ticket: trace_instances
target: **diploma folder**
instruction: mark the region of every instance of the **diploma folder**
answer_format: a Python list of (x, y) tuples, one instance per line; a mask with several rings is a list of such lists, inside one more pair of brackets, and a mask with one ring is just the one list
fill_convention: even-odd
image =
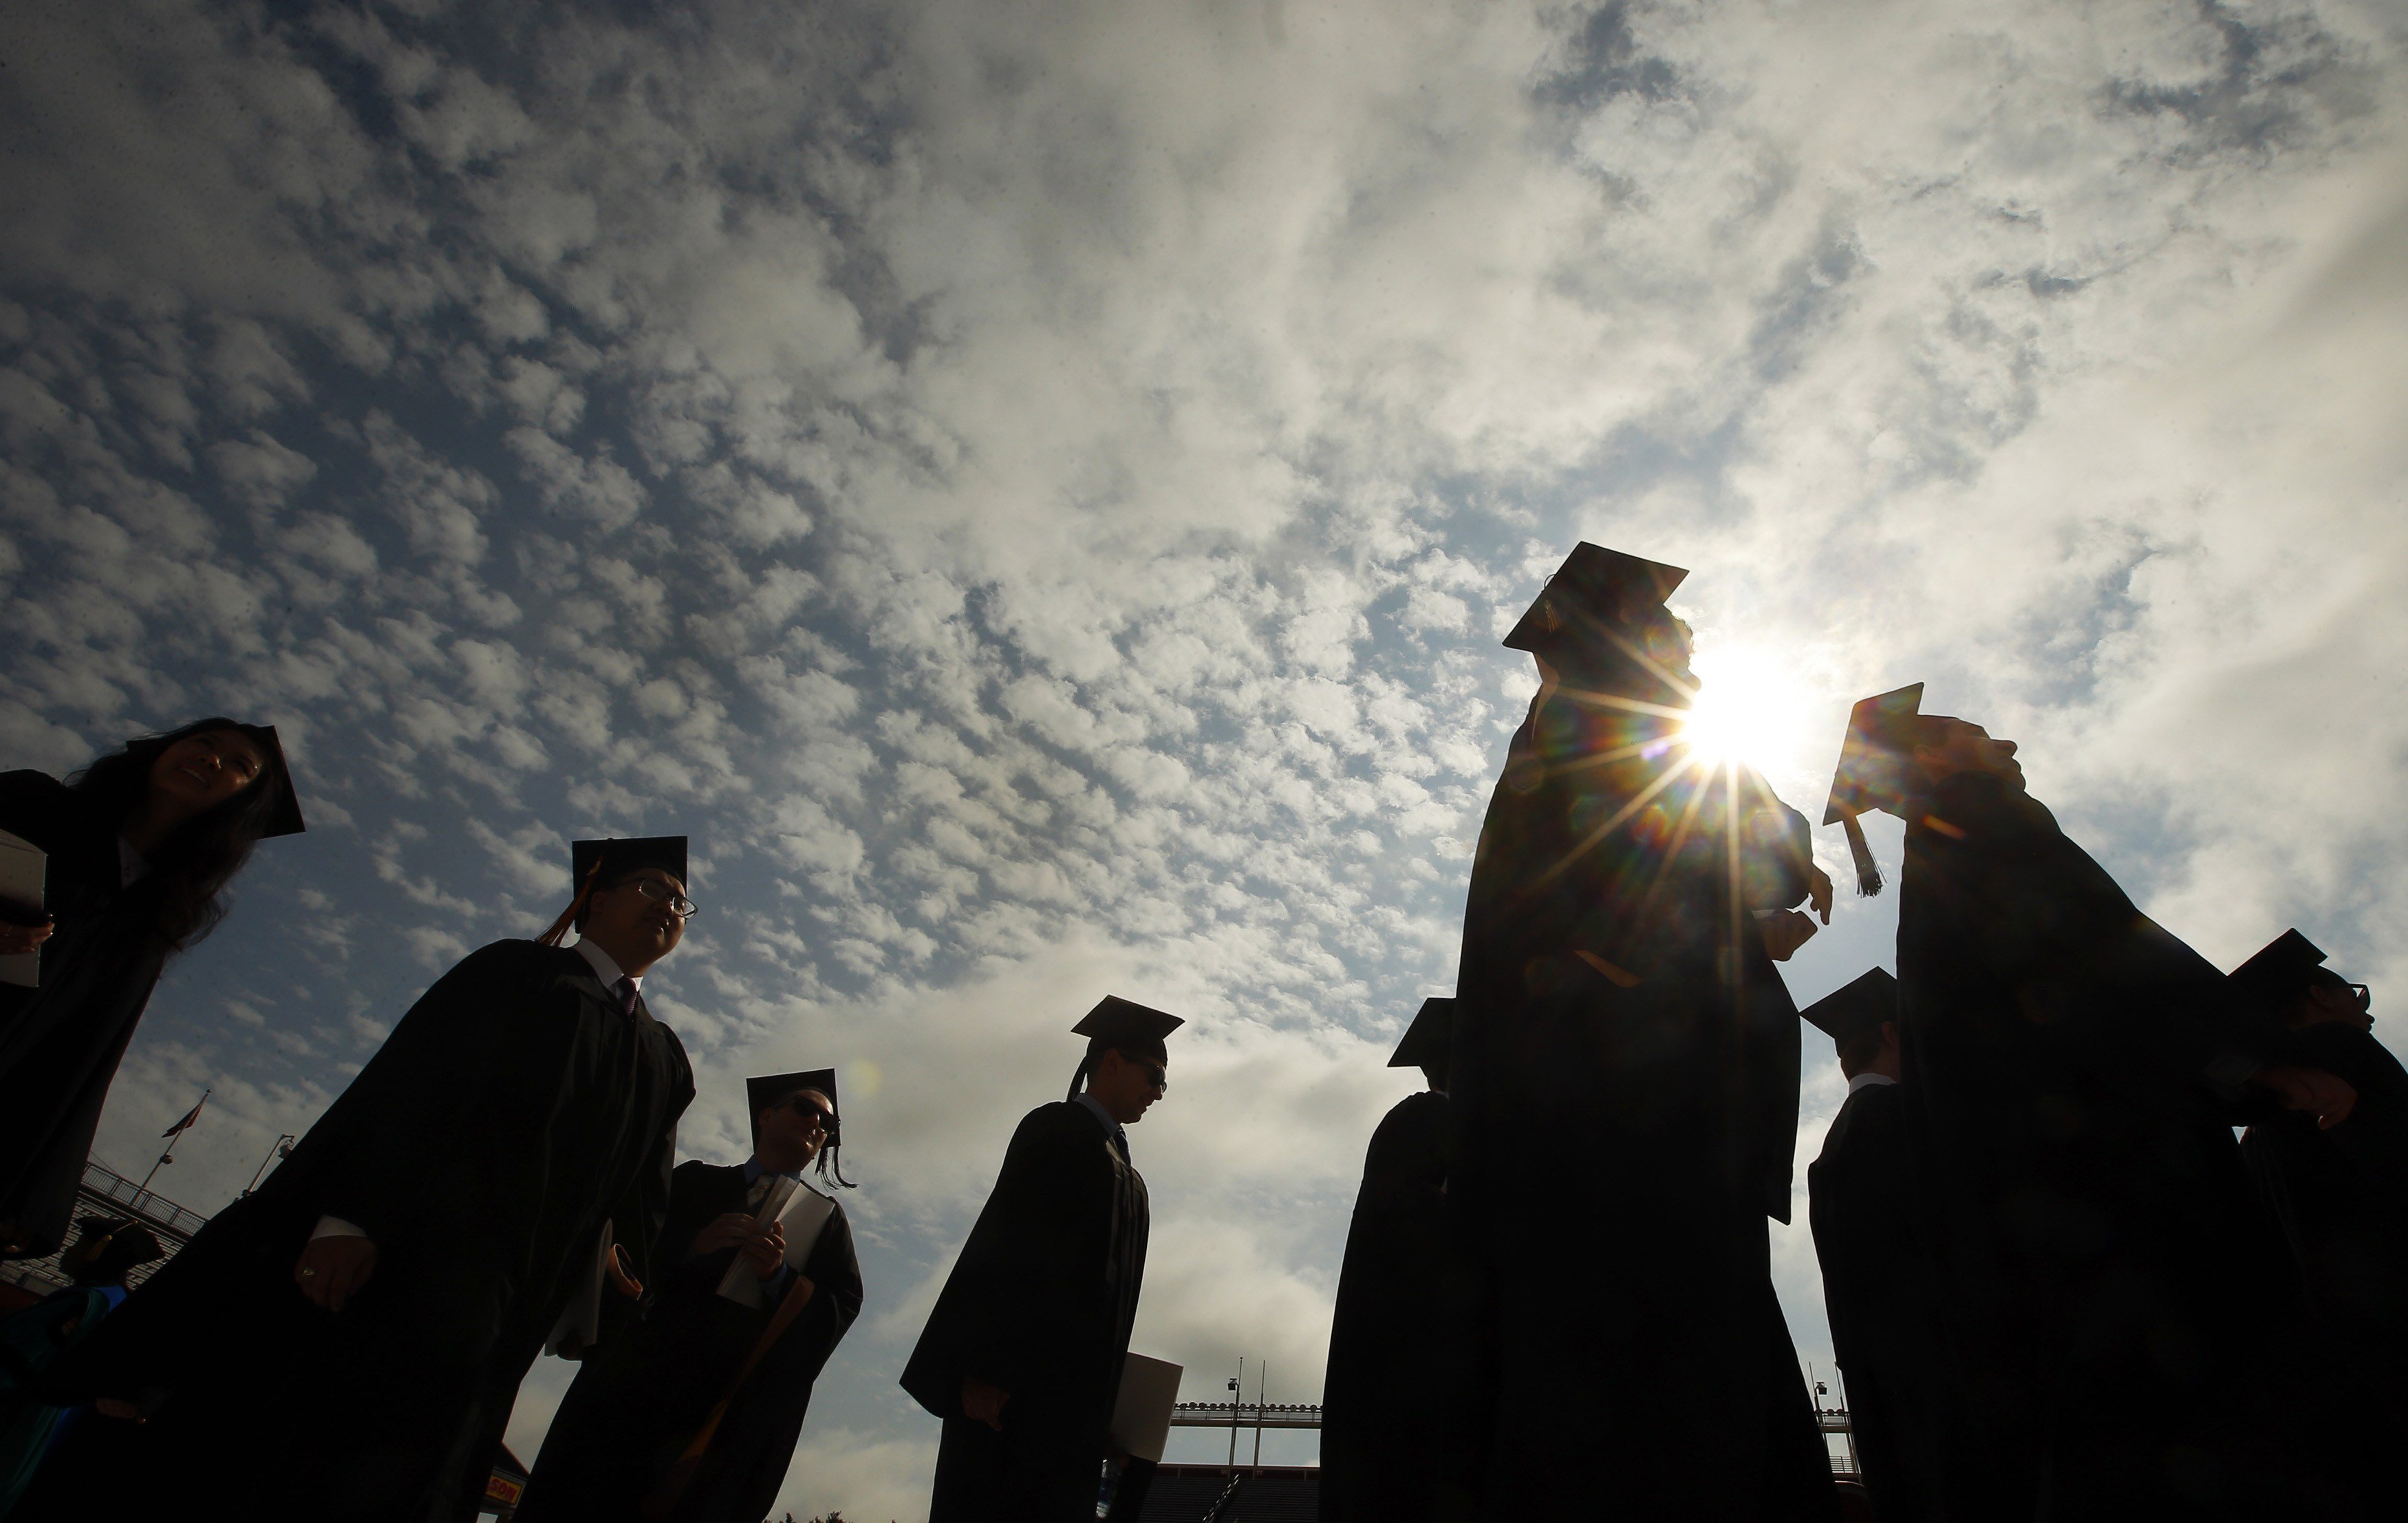
[[(800, 1182), (779, 1175), (755, 1214), (755, 1221), (766, 1225), (773, 1220), (783, 1228), (785, 1239), (784, 1265), (796, 1271), (808, 1260), (819, 1235), (835, 1210), (835, 1200)], [(724, 1276), (716, 1293), (723, 1297), (756, 1310), (768, 1308), (768, 1286), (754, 1272), (750, 1261), (739, 1252)]]
[(1124, 1372), (1109, 1430), (1111, 1441), (1133, 1458), (1159, 1462), (1163, 1455), (1184, 1367), (1131, 1351), (1125, 1356)]
[[(0, 831), (0, 919), (37, 924), (43, 915), (47, 855), (28, 841), (7, 831)], [(40, 955), (39, 948), (24, 954), (0, 955), (0, 984), (37, 988)]]

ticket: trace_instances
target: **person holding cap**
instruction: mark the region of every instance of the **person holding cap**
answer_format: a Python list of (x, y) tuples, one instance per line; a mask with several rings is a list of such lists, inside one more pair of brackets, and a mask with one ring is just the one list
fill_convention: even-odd
[(1948, 1448), (1966, 1440), (1947, 1364), (1941, 1305), (1945, 1296), (1920, 1226), (1925, 1206), (1907, 1128), (1897, 1021), (1897, 982), (1888, 972), (1875, 968), (1801, 1012), (1802, 1019), (1832, 1040), (1849, 1092), (1808, 1172), (1811, 1227), (1820, 1268), (1827, 1312), (1864, 1484), (1879, 1523), (1921, 1523), (1966, 1516), (1963, 1507), (1951, 1507), (1943, 1483)]
[(1919, 683), (1865, 699), (1853, 710), (1826, 816), (1847, 821), (1864, 891), (1883, 886), (1855, 816), (1879, 809), (1907, 822), (1897, 936), (1902, 1096), (1943, 1275), (1955, 1364), (1987, 1450), (1956, 1494), (1984, 1497), (2006, 1517), (2317, 1516), (2337, 1482), (2308, 1425), (2270, 1408), (2277, 1344), (2294, 1326), (2296, 1299), (2279, 1243), (2254, 1200), (2232, 1128), (2288, 1107), (2339, 1125), (2356, 1099), (2345, 1083), (2297, 1061), (2289, 1035), (2191, 949), (2148, 918), (2026, 789), (2016, 746), (1963, 719), (1921, 714)]
[(1145, 1184), (1131, 1163), (1125, 1130), (1168, 1091), (1166, 1038), (1182, 1020), (1118, 997), (1107, 997), (1072, 1028), (1090, 1041), (1067, 1099), (1028, 1113), (1016, 1129), (996, 1180), (900, 1378), (905, 1391), (944, 1423), (929, 1513), (931, 1523), (1092, 1523), (1110, 1430), (1143, 1275), (1150, 1216)]
[(1685, 571), (1583, 542), (1504, 640), (1536, 660), (1541, 682), (1489, 802), (1469, 883), (1449, 1089), (1457, 1143), (1448, 1181), (1452, 1242), (1465, 1288), (1462, 1367), (1443, 1379), (1455, 1406), (1448, 1444), (1426, 1469), (1442, 1516), (1507, 1520), (1573, 1516), (1595, 1505), (1595, 1476), (1607, 1473), (1631, 1515), (1705, 1519), (1837, 1516), (1830, 1471), (1771, 1280), (1768, 1218), (1788, 1220), (1800, 1043), (1797, 1012), (1775, 968), (1815, 926), (1798, 904), (1828, 917), (1831, 885), (1813, 863), (1808, 825), (1753, 771), (1687, 744), (1685, 726), (1698, 692), (1687, 625), (1666, 606)]
[[(657, 1283), (636, 1324), (607, 1338), (586, 1360), (552, 1422), (515, 1516), (520, 1522), (674, 1519), (679, 1523), (756, 1523), (769, 1513), (798, 1442), (815, 1380), (863, 1305), (862, 1280), (846, 1214), (827, 1192), (853, 1186), (840, 1169), (836, 1070), (817, 1070), (746, 1080), (754, 1147), (744, 1164), (725, 1167), (689, 1159), (673, 1174)], [(813, 1242), (789, 1244), (778, 1224), (796, 1190), (824, 1197), (825, 1213), (811, 1212)], [(740, 1300), (722, 1292), (738, 1264), (759, 1286), (759, 1294)], [(820, 1190), (804, 1179), (815, 1164)]]
[(1424, 1471), (1429, 1456), (1443, 1440), (1447, 1416), (1442, 1385), (1428, 1375), (1452, 1361), (1434, 1345), (1461, 1330), (1461, 1297), (1450, 1289), (1446, 1200), (1448, 1137), (1447, 1066), (1451, 1056), (1455, 999), (1433, 997), (1424, 1002), (1387, 1066), (1420, 1068), (1429, 1087), (1397, 1103), (1372, 1134), (1341, 1263), (1326, 1373), (1320, 1469), (1322, 1523), (1406, 1523), (1433, 1516), (1435, 1493)]
[(2358, 1095), (2345, 1124), (2320, 1129), (2305, 1113), (2286, 1112), (2257, 1120), (2241, 1144), (2253, 1181), (2278, 1220), (2307, 1293), (2315, 1345), (2329, 1358), (2350, 1454), (2368, 1461), (2366, 1480), (2374, 1495), (2391, 1497), (2395, 1513), (2408, 1502), (2392, 1457), (2400, 1433), (2408, 1430), (2408, 1071), (2373, 1034), (2371, 991), (2324, 966), (2327, 954), (2293, 928), (2231, 972), (2230, 982), (2290, 1030), (2301, 1058), (2344, 1079)]
[(447, 1520), (475, 1509), (524, 1372), (548, 1341), (569, 1346), (591, 1335), (606, 1279), (620, 1296), (638, 1295), (667, 1208), (676, 1122), (694, 1094), (682, 1044), (646, 1008), (640, 980), (678, 945), (690, 914), (683, 837), (576, 842), (572, 903), (540, 941), (499, 941), (469, 955), (419, 998), (369, 1062), (258, 1190), (220, 1214), (64, 1364), (55, 1384), (149, 1419), (112, 1484), (133, 1468), (156, 1488), (207, 1496), (228, 1512), (269, 1516), (301, 1495), (319, 1519)]
[(224, 892), (261, 840), (302, 832), (304, 824), (276, 728), (215, 716), (128, 742), (66, 783), (31, 769), (0, 774), (0, 827), (45, 854), (39, 905), (0, 898), (0, 956), (31, 957), (32, 984), (0, 984), (0, 1258), (44, 1257), (60, 1250), (110, 1083), (167, 961), (207, 938), (226, 913)]

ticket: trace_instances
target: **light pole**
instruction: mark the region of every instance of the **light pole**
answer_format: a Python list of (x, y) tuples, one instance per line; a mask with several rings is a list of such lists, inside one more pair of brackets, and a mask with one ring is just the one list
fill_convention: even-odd
[(1238, 1375), (1227, 1381), (1227, 1388), (1231, 1394), (1231, 1435), (1227, 1469), (1234, 1473), (1235, 1456), (1240, 1418), (1243, 1360), (1241, 1355)]
[(254, 1193), (262, 1177), (271, 1163), (289, 1157), (296, 1139), (293, 1134), (280, 1134), (255, 1172), (252, 1180), (238, 1195), (237, 1199), (247, 1198), (250, 1194)]

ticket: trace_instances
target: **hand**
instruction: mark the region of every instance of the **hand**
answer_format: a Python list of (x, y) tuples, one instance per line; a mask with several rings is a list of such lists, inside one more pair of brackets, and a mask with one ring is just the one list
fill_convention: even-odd
[(2285, 1066), (2267, 1069), (2257, 1075), (2260, 1083), (2273, 1092), (2285, 1109), (2315, 1114), (2319, 1129), (2329, 1129), (2347, 1120), (2354, 1108), (2358, 1093), (2348, 1083), (2322, 1070)]
[(1002, 1431), (1001, 1417), (1004, 1406), (1010, 1399), (1010, 1393), (997, 1387), (966, 1375), (962, 1383), (962, 1403), (965, 1415), (969, 1419), (982, 1423), (998, 1432)]
[(766, 1281), (773, 1277), (783, 1264), (785, 1246), (781, 1225), (772, 1222), (767, 1232), (745, 1244), (740, 1251), (743, 1257), (751, 1262), (757, 1277)]
[(604, 1267), (607, 1278), (619, 1293), (629, 1300), (640, 1299), (643, 1293), (643, 1286), (633, 1276), (632, 1268), (624, 1244), (614, 1244)]
[(749, 1213), (731, 1213), (718, 1216), (704, 1227), (695, 1239), (691, 1251), (697, 1257), (727, 1248), (748, 1244), (762, 1235), (764, 1230)]
[(40, 924), (30, 926), (0, 921), (0, 955), (19, 955), (34, 951), (51, 935), (55, 926), (47, 920)]
[(1764, 917), (1757, 922), (1768, 955), (1775, 961), (1785, 961), (1819, 930), (1813, 917), (1794, 910), (1785, 910)]
[(1820, 868), (1810, 863), (1808, 868), (1809, 903), (1817, 913), (1823, 925), (1829, 925), (1834, 902), (1834, 892), (1831, 879)]
[(338, 1313), (369, 1281), (380, 1252), (371, 1239), (347, 1235), (315, 1238), (306, 1244), (294, 1265), (294, 1282), (308, 1300), (326, 1311)]

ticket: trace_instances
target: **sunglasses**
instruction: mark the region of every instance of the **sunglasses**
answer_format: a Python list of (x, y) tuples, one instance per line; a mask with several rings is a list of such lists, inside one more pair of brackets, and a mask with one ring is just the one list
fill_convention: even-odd
[(838, 1128), (835, 1115), (804, 1097), (797, 1096), (785, 1102), (784, 1108), (805, 1120), (817, 1120), (823, 1130), (832, 1138)]
[(1143, 1060), (1134, 1060), (1134, 1064), (1145, 1074), (1152, 1088), (1158, 1092), (1167, 1093), (1168, 1086), (1167, 1070), (1162, 1065)]

